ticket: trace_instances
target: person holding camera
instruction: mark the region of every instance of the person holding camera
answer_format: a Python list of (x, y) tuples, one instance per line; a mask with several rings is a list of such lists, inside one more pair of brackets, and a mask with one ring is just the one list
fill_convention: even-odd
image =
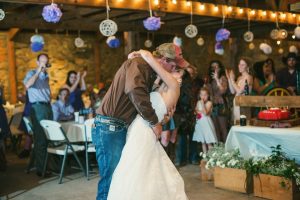
[(26, 75), (23, 81), (24, 84), (28, 93), (29, 101), (32, 105), (30, 112), (30, 116), (32, 123), (33, 127), (34, 147), (35, 161), (37, 173), (38, 176), (42, 176), (44, 160), (46, 156), (47, 146), (47, 139), (43, 129), (39, 122), (44, 119), (53, 120), (53, 115), (51, 105), (50, 103), (51, 99), (51, 94), (49, 82), (49, 76), (46, 70), (50, 67), (48, 55), (44, 53), (37, 55), (37, 65), (36, 69), (29, 71)]

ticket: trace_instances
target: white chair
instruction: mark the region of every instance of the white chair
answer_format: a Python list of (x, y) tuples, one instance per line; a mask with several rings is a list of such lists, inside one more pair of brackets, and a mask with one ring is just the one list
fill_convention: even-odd
[(43, 175), (45, 174), (47, 163), (48, 157), (48, 153), (64, 156), (63, 158), (63, 162), (61, 168), (59, 182), (61, 185), (63, 176), (65, 164), (67, 156), (67, 155), (72, 153), (79, 166), (85, 175), (85, 172), (83, 167), (76, 153), (76, 152), (85, 150), (85, 147), (81, 145), (72, 145), (67, 138), (65, 133), (58, 122), (50, 120), (41, 120), (40, 123), (44, 130), (48, 141), (56, 142), (60, 142), (62, 145), (55, 147), (47, 147), (47, 152), (44, 165)]
[[(34, 149), (34, 145), (32, 144), (30, 159), (29, 163), (27, 167), (26, 173), (28, 173), (32, 170), (31, 169), (33, 166), (35, 158)], [(33, 128), (31, 121), (29, 120), (30, 119), (24, 116), (23, 119), (23, 120), (25, 124), (25, 126), (29, 135), (33, 136), (33, 130), (32, 126)]]
[(92, 144), (92, 137), (91, 132), (92, 134), (92, 129), (94, 122), (94, 118), (90, 119), (89, 119), (84, 122), (85, 132), (85, 143), (86, 161), (86, 170), (87, 180), (89, 180), (89, 172), (90, 174), (89, 165), (89, 153), (94, 153), (96, 152), (94, 144)]

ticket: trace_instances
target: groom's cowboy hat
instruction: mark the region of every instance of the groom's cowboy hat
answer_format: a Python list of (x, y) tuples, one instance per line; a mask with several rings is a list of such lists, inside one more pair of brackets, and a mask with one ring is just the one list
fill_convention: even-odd
[(296, 54), (296, 53), (291, 52), (289, 53), (288, 54), (286, 57), (282, 57), (282, 62), (285, 64), (287, 64), (288, 59), (291, 58), (293, 58), (297, 61), (295, 62), (299, 62), (299, 58)]
[(189, 66), (190, 65), (182, 56), (182, 52), (180, 47), (172, 43), (164, 43), (157, 47), (155, 51), (153, 53), (154, 56), (163, 56), (173, 60), (176, 64), (178, 66), (181, 68), (185, 68)]

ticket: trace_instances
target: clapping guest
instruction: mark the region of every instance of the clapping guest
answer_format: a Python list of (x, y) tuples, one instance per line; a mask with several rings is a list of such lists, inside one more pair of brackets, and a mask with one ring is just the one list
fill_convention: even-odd
[(255, 63), (253, 68), (254, 68), (255, 75), (253, 85), (253, 91), (259, 95), (265, 95), (268, 91), (272, 89), (276, 86), (275, 69), (273, 60), (269, 58), (265, 61)]
[[(235, 81), (235, 75), (233, 71), (234, 70), (226, 70), (226, 76), (228, 80), (230, 90), (233, 95), (234, 93), (236, 97), (237, 96), (244, 95), (244, 91), (246, 83), (247, 83), (249, 87), (249, 91), (247, 92), (251, 93), (252, 89), (253, 79), (252, 75), (250, 75), (250, 69), (251, 63), (249, 59), (245, 58), (241, 58), (239, 62), (238, 68), (241, 75)], [(235, 105), (235, 103), (234, 102), (233, 111), (233, 118), (234, 124), (240, 117), (240, 107)]]
[(61, 88), (59, 91), (58, 98), (56, 102), (52, 104), (53, 118), (53, 120), (58, 121), (66, 121), (70, 120), (74, 118), (74, 108), (68, 102), (69, 94), (69, 90), (66, 88)]
[(69, 102), (73, 107), (76, 110), (74, 111), (78, 111), (83, 108), (84, 108), (84, 104), (82, 98), (82, 94), (86, 89), (85, 77), (87, 73), (85, 70), (81, 76), (81, 72), (69, 71), (67, 77), (66, 84), (62, 87), (69, 89), (70, 94), (69, 98)]

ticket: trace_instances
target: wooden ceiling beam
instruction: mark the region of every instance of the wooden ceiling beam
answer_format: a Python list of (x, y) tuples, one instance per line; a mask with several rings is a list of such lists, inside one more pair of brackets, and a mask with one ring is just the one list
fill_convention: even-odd
[[(167, 0), (162, 2), (159, 6), (153, 6), (153, 10), (158, 10), (169, 13), (190, 14), (190, 8), (185, 1), (178, 1), (177, 4), (173, 4), (171, 0)], [(148, 0), (141, 0), (137, 1), (131, 0), (133, 1), (110, 1), (109, 3), (111, 9), (117, 9), (138, 10), (149, 11), (148, 4)], [(222, 18), (221, 10), (221, 6), (219, 6), (219, 12), (214, 12), (213, 9), (216, 4), (208, 3), (202, 3), (193, 1), (193, 10), (194, 15), (206, 16), (217, 17)], [(58, 4), (65, 4), (82, 6), (97, 7), (106, 7), (104, 0), (69, 0), (54, 0)], [(269, 16), (272, 12), (277, 10), (277, 8), (275, 0), (265, 0), (267, 4), (271, 6), (271, 11), (268, 12), (266, 17), (255, 17), (251, 20), (258, 21), (274, 22), (277, 20)], [(227, 13), (227, 17), (234, 19), (247, 20), (247, 13), (245, 10), (242, 14), (238, 13), (238, 7), (233, 7), (233, 11), (231, 13)], [(20, 3), (43, 4), (49, 4), (49, 0), (1, 0), (5, 2), (16, 3)], [(296, 18), (287, 17), (290, 19), (283, 19), (279, 18), (278, 20), (284, 23), (297, 24)], [(200, 10), (199, 8), (201, 4), (205, 6), (205, 10)]]

